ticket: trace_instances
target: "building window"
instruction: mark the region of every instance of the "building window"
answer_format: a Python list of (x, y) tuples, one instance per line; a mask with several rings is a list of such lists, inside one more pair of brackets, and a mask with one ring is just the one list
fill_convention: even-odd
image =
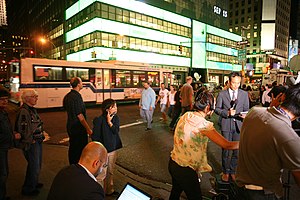
[(254, 32), (253, 35), (254, 38), (258, 37), (257, 36), (257, 32)]
[(257, 41), (255, 40), (253, 40), (253, 46), (257, 46)]
[(247, 33), (247, 37), (248, 39), (251, 38), (251, 34), (249, 33)]

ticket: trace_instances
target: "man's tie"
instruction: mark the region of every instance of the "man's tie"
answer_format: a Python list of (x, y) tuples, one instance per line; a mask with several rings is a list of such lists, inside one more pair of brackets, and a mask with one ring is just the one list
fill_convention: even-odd
[(235, 91), (233, 89), (232, 95), (232, 99), (230, 100), (235, 101), (236, 100), (235, 93)]

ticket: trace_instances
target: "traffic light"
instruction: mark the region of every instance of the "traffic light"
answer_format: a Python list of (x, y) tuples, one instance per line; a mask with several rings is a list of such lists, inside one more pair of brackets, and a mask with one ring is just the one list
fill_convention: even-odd
[(29, 55), (30, 53), (29, 57), (33, 57), (34, 55), (34, 51), (33, 50), (29, 50)]
[(182, 45), (180, 45), (178, 49), (180, 53), (181, 55), (182, 53)]

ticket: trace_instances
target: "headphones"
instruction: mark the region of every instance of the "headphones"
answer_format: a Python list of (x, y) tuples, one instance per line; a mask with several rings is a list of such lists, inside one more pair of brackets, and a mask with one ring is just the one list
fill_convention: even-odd
[[(211, 93), (207, 92), (202, 92), (200, 93), (199, 93), (195, 99), (195, 101), (194, 105), (197, 109), (202, 110), (208, 105), (210, 105), (210, 111), (214, 110), (215, 108), (214, 97)], [(211, 98), (211, 102), (210, 100)]]

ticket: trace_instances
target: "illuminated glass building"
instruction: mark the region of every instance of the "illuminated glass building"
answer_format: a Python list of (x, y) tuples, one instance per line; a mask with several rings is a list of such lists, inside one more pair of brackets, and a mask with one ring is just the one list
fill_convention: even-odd
[(255, 73), (259, 73), (266, 72), (267, 67), (279, 66), (283, 67), (287, 66), (288, 52), (289, 26), (290, 18), (291, 0), (284, 1), (278, 0), (229, 0), (229, 31), (242, 35), (244, 39), (249, 41), (249, 46), (247, 46), (247, 63), (255, 65)]
[[(45, 57), (53, 59), (60, 59), (84, 61), (93, 61), (112, 60), (142, 62), (150, 63), (159, 68), (170, 68), (183, 80), (187, 74), (197, 72), (202, 75), (202, 81), (215, 81), (221, 84), (224, 80), (224, 76), (232, 70), (241, 70), (241, 65), (238, 64), (238, 52), (236, 48), (236, 41), (240, 41), (242, 37), (224, 30), (228, 30), (228, 0), (199, 0), (195, 1), (185, 0), (142, 0), (138, 1), (130, 0), (57, 0), (44, 1), (27, 0), (9, 0), (10, 22), (12, 33), (21, 32), (28, 36), (28, 46), (35, 49), (33, 57)], [(45, 37), (47, 43), (41, 44), (40, 38)]]
[[(103, 0), (89, 1), (79, 0), (66, 10), (65, 27), (64, 31), (65, 35), (65, 42), (66, 60), (81, 61), (91, 61), (112, 60), (129, 61), (145, 63), (150, 63), (158, 68), (163, 68), (172, 69), (177, 77), (184, 77), (188, 73), (192, 74), (197, 71), (202, 77), (201, 81), (205, 82), (210, 81), (219, 84), (225, 80), (224, 75), (229, 74), (233, 70), (241, 70), (241, 66), (238, 62), (238, 51), (236, 48), (236, 42), (241, 40), (241, 36), (229, 32), (213, 26), (176, 13), (141, 2), (132, 0)], [(220, 7), (212, 6), (211, 12), (224, 18), (225, 12)]]

